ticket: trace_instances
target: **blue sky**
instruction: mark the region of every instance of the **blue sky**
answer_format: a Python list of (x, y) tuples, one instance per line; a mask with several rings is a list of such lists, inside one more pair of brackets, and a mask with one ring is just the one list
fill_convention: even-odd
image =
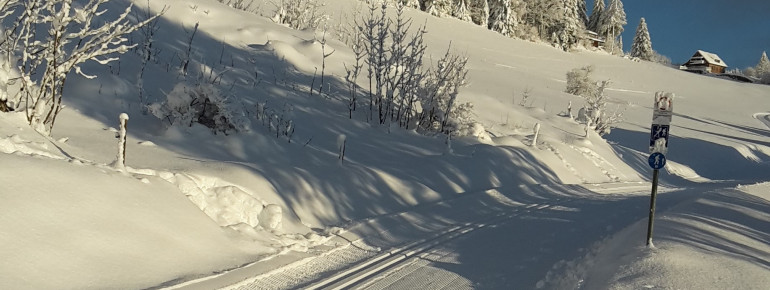
[[(654, 50), (670, 58), (674, 64), (682, 64), (699, 49), (718, 54), (731, 68), (743, 68), (756, 65), (763, 51), (770, 51), (770, 0), (623, 0), (628, 22), (623, 33), (624, 48), (628, 52), (641, 17), (646, 18)], [(595, 0), (587, 0), (589, 14)]]

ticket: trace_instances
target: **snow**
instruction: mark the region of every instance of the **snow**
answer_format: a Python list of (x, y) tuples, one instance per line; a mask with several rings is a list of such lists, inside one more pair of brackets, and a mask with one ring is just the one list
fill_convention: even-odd
[[(637, 62), (592, 51), (564, 52), (546, 45), (507, 38), (479, 26), (407, 10), (416, 23), (427, 23), (428, 54), (441, 57), (449, 44), (468, 56), (469, 85), (460, 89), (459, 102), (473, 101), (476, 115), (473, 137), (452, 138), (450, 155), (446, 138), (369, 124), (361, 116), (348, 119), (344, 63), (353, 63), (354, 55), (333, 29), (328, 35), (326, 51), (336, 51), (325, 60), (329, 95), (309, 95), (308, 88), (324, 55), (313, 31), (295, 31), (261, 16), (233, 9), (214, 0), (153, 0), (148, 4), (154, 12), (168, 5), (154, 44), (166, 51), (148, 65), (143, 82), (149, 101), (159, 102), (185, 82), (172, 52), (184, 50), (188, 40), (185, 31), (200, 23), (193, 45), (190, 76), (213, 71), (223, 79), (220, 89), (240, 98), (235, 107), (266, 108), (291, 121), (297, 132), (288, 140), (263, 120), (253, 120), (249, 131), (217, 135), (202, 125), (170, 126), (137, 105), (139, 57), (130, 51), (110, 68), (86, 62), (82, 68), (98, 78), (71, 76), (65, 89), (64, 108), (50, 137), (29, 127), (23, 112), (0, 113), (0, 270), (0, 289), (210, 288), (241, 287), (303, 288), (313, 281), (328, 277), (358, 262), (461, 227), (469, 232), (428, 249), (420, 258), (384, 272), (364, 285), (440, 289), (431, 278), (462, 288), (617, 289), (761, 289), (770, 284), (767, 267), (770, 262), (770, 123), (765, 105), (770, 87), (699, 76), (648, 62)], [(567, 70), (593, 64), (595, 80), (610, 80), (608, 109), (625, 108), (626, 121), (603, 138), (565, 114), (569, 103), (575, 111), (585, 101), (564, 91)], [(647, 164), (650, 122), (657, 90), (677, 94), (666, 167), (662, 170), (652, 248), (645, 246), (651, 172)], [(326, 4), (332, 26), (341, 27), (361, 3), (351, 0), (334, 0)], [(117, 122), (132, 116), (126, 136), (125, 171), (114, 168)], [(111, 0), (103, 17), (123, 13), (126, 3)], [(268, 1), (258, 1), (262, 15), (273, 15)], [(345, 145), (345, 163), (337, 161), (341, 143)], [(134, 0), (135, 7), (147, 7), (147, 1)]]

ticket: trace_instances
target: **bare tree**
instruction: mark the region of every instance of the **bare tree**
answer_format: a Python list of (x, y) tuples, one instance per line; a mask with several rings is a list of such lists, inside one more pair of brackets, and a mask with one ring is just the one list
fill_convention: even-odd
[[(11, 64), (14, 60), (15, 47), (13, 45), (13, 38), (14, 30), (4, 31), (0, 34), (0, 52), (2, 55), (0, 58), (0, 112), (7, 112), (15, 109), (15, 105), (9, 100), (8, 87), (11, 82)], [(0, 19), (5, 19), (11, 15), (20, 4), (18, 0), (0, 0)]]
[(90, 60), (103, 64), (117, 60), (116, 55), (124, 53), (134, 46), (126, 44), (127, 40), (126, 36), (152, 21), (160, 15), (156, 15), (138, 23), (132, 23), (128, 18), (133, 5), (131, 5), (115, 19), (110, 21), (101, 17), (106, 11), (100, 6), (109, 0), (90, 0), (83, 6), (73, 6), (73, 0), (29, 0), (16, 7), (24, 10), (14, 14), (5, 14), (1, 16), (17, 15), (17, 18), (6, 37), (8, 52), (18, 58), (21, 88), (20, 92), (15, 96), (17, 105), (23, 103), (28, 123), (39, 131), (50, 132), (53, 128), (58, 114), (62, 108), (62, 93), (69, 73), (73, 71), (82, 76), (91, 79), (97, 77), (83, 72), (80, 65)]
[(372, 3), (369, 8), (369, 12), (354, 22), (356, 35), (350, 37), (357, 62), (348, 68), (346, 79), (351, 90), (350, 117), (356, 106), (356, 80), (360, 72), (366, 67), (365, 77), (368, 82), (369, 109), (367, 119), (385, 125), (396, 123), (401, 127), (409, 129), (413, 125), (424, 131), (452, 134), (467, 123), (472, 110), (472, 104), (457, 104), (458, 88), (464, 84), (467, 74), (467, 58), (453, 53), (450, 47), (433, 69), (428, 69), (423, 66), (426, 47), (424, 36), (427, 32), (424, 26), (412, 27), (413, 21), (405, 16), (405, 5), (396, 4), (396, 15), (391, 19), (387, 14), (387, 6), (385, 1), (378, 3)]

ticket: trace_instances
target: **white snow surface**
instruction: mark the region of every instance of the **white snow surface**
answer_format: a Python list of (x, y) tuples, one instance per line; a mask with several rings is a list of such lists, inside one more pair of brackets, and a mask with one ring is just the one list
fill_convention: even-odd
[[(72, 76), (65, 90), (64, 107), (51, 136), (43, 136), (28, 126), (22, 111), (0, 114), (0, 289), (301, 288), (376, 254), (464, 224), (484, 224), (491, 217), (515, 212), (512, 218), (435, 247), (426, 258), (393, 271), (416, 267), (462, 289), (768, 289), (770, 260), (770, 86), (733, 82), (586, 50), (566, 52), (538, 43), (511, 39), (459, 20), (438, 18), (408, 9), (407, 16), (427, 25), (428, 53), (438, 58), (449, 44), (469, 57), (469, 84), (461, 89), (459, 99), (475, 103), (478, 136), (452, 139), (452, 154), (446, 154), (445, 139), (366, 123), (363, 118), (348, 119), (344, 64), (355, 60), (352, 51), (330, 30), (327, 45), (336, 52), (325, 59), (329, 96), (308, 95), (308, 87), (324, 57), (313, 31), (296, 31), (271, 22), (271, 1), (254, 1), (263, 16), (233, 9), (215, 0), (152, 0), (149, 8), (156, 12), (168, 5), (155, 42), (164, 52), (147, 69), (143, 83), (149, 99), (156, 102), (181, 80), (172, 52), (184, 50), (187, 30), (199, 23), (192, 56), (192, 72), (214, 70), (246, 107), (264, 103), (291, 118), (296, 129), (290, 143), (255, 119), (247, 132), (218, 136), (202, 126), (169, 126), (138, 107), (136, 80), (140, 59), (132, 51), (121, 57), (119, 70), (89, 63), (82, 68), (97, 79)], [(610, 108), (625, 108), (625, 121), (603, 138), (592, 132), (586, 137), (583, 125), (563, 115), (570, 100), (577, 111), (583, 99), (564, 93), (566, 71), (591, 64), (596, 68), (594, 79), (610, 79)], [(666, 166), (662, 171), (652, 247), (645, 245), (651, 174), (647, 161), (653, 98), (658, 90), (677, 94)], [(362, 6), (355, 0), (333, 0), (325, 5), (331, 28), (344, 26)], [(439, 289), (444, 286), (418, 285), (428, 278), (385, 274), (363, 285)], [(122, 112), (129, 114), (125, 170), (115, 170), (117, 126)], [(129, 1), (144, 10), (147, 0), (107, 2), (105, 18), (123, 11)], [(345, 163), (337, 162), (340, 138), (346, 143)], [(536, 144), (532, 144), (535, 123), (542, 125)], [(522, 102), (523, 91), (530, 90), (530, 98)]]

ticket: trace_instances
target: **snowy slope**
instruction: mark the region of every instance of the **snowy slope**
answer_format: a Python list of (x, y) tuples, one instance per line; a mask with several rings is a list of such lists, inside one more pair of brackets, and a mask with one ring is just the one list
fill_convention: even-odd
[[(441, 206), (457, 198), (501, 191), (518, 206), (531, 203), (524, 187), (540, 184), (574, 184), (616, 194), (644, 191), (650, 174), (646, 161), (653, 96), (659, 90), (676, 93), (669, 162), (661, 177), (666, 187), (707, 187), (724, 188), (722, 181), (747, 184), (768, 180), (770, 133), (766, 125), (768, 86), (745, 84), (691, 74), (650, 63), (640, 63), (592, 51), (563, 52), (542, 44), (510, 39), (457, 20), (431, 17), (409, 10), (406, 15), (428, 26), (429, 54), (442, 55), (448, 44), (469, 57), (470, 81), (459, 97), (475, 104), (477, 119), (493, 137), (489, 139), (466, 138), (453, 141), (453, 154), (445, 154), (444, 138), (370, 125), (361, 118), (348, 119), (343, 64), (353, 62), (353, 52), (330, 31), (329, 48), (336, 52), (326, 59), (327, 96), (310, 95), (308, 89), (323, 58), (317, 32), (291, 30), (264, 17), (230, 8), (214, 0), (155, 0), (148, 4), (153, 12), (170, 5), (160, 22), (156, 43), (162, 50), (143, 77), (147, 102), (157, 102), (186, 78), (177, 69), (194, 24), (200, 25), (193, 42), (190, 78), (214, 74), (244, 108), (266, 105), (294, 121), (296, 130), (290, 141), (253, 119), (248, 132), (219, 136), (200, 126), (173, 126), (143, 112), (138, 102), (138, 56), (130, 51), (110, 67), (90, 65), (85, 69), (100, 76), (95, 81), (72, 76), (65, 91), (65, 108), (49, 140), (25, 126), (23, 113), (0, 114), (0, 196), (0, 241), (7, 246), (0, 250), (0, 278), (0, 288), (141, 288), (172, 285), (255, 262), (263, 273), (345, 244), (337, 234), (347, 234), (375, 246), (387, 247), (408, 241), (414, 233), (428, 234), (463, 220)], [(688, 271), (714, 273), (717, 268), (678, 268), (677, 263), (704, 263), (691, 258), (707, 249), (709, 264), (732, 263), (735, 276), (724, 276), (725, 283), (741, 280), (748, 289), (766, 283), (767, 241), (766, 186), (749, 187), (750, 196), (729, 189), (687, 199), (681, 206), (667, 208), (659, 225), (657, 249), (646, 249), (634, 237), (646, 223), (646, 215), (608, 222), (611, 230), (586, 234), (579, 249), (565, 240), (555, 246), (566, 256), (551, 255), (532, 269), (548, 269), (558, 260), (607, 265), (592, 272), (565, 270), (585, 280), (586, 289), (602, 288), (677, 287), (690, 284)], [(596, 66), (596, 79), (611, 79), (611, 102), (625, 108), (626, 121), (603, 139), (593, 132), (586, 138), (581, 124), (559, 115), (570, 100), (578, 108), (583, 100), (563, 92), (568, 70), (590, 64)], [(116, 124), (121, 112), (130, 114), (126, 173), (111, 168), (117, 151)], [(335, 0), (327, 6), (333, 28), (348, 23), (360, 4), (352, 0)], [(415, 212), (424, 219), (410, 219), (417, 229), (388, 237), (387, 229), (397, 232), (398, 224), (378, 218)], [(697, 243), (677, 225), (724, 238), (719, 244)], [(582, 186), (558, 186), (545, 197), (583, 196)], [(582, 284), (581, 280), (552, 279), (542, 270), (540, 287)], [(346, 163), (338, 164), (336, 142), (342, 133), (347, 139)], [(724, 208), (751, 208), (722, 216), (707, 208), (716, 204)], [(111, 1), (105, 18), (123, 9), (127, 2)], [(534, 123), (543, 125), (538, 144), (531, 144)], [(587, 246), (598, 241), (596, 255), (577, 255)], [(270, 1), (256, 1), (266, 16), (272, 12)], [(482, 199), (479, 214), (494, 214), (507, 208), (484, 211)], [(574, 220), (593, 220), (596, 216), (585, 213)], [(525, 91), (531, 92), (525, 106), (519, 106)], [(753, 252), (732, 245), (749, 244)], [(148, 2), (135, 0), (141, 10)]]

